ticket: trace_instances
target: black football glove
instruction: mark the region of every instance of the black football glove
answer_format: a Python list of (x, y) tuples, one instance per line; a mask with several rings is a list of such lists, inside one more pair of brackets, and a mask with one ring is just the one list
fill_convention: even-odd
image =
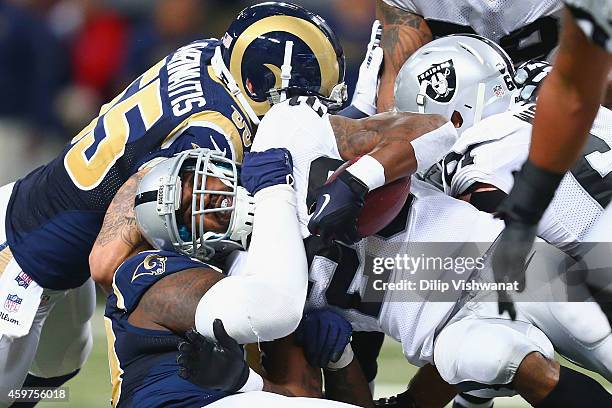
[(202, 388), (217, 390), (233, 393), (241, 389), (246, 383), (249, 376), (249, 368), (244, 358), (243, 350), (235, 340), (227, 334), (221, 320), (216, 319), (213, 324), (213, 331), (217, 342), (211, 341), (192, 329), (185, 334), (186, 341), (180, 343), (177, 359), (179, 366), (179, 376)]
[[(495, 280), (499, 283), (511, 283), (518, 282), (519, 292), (524, 289), (526, 281), (525, 272), (529, 262), (528, 257), (536, 237), (538, 223), (553, 197), (556, 190), (563, 176), (540, 169), (527, 160), (520, 172), (515, 173), (515, 182), (512, 190), (508, 196), (500, 205), (497, 211), (497, 218), (503, 219), (506, 225), (499, 238), (493, 252), (492, 262)], [(517, 315), (510, 295), (505, 291), (498, 291), (499, 312), (502, 314), (507, 311), (513, 320)]]
[(347, 171), (342, 171), (337, 178), (319, 189), (314, 213), (308, 224), (308, 229), (312, 234), (319, 235), (327, 241), (337, 240), (350, 245), (360, 240), (357, 230), (357, 221), (365, 202), (365, 197), (369, 189), (363, 182)]

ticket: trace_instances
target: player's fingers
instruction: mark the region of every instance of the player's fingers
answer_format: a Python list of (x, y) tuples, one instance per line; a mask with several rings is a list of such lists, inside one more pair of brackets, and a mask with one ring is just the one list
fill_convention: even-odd
[(213, 323), (213, 332), (215, 337), (220, 345), (226, 348), (232, 349), (238, 344), (226, 331), (224, 327), (223, 322), (219, 319), (215, 319)]
[(185, 336), (187, 340), (197, 348), (201, 348), (206, 341), (206, 340), (203, 336), (193, 329), (191, 329), (185, 333)]
[(372, 27), (370, 39), (369, 44), (373, 45), (376, 40), (380, 41), (379, 39), (381, 31), (382, 26), (379, 20), (375, 20), (372, 25)]
[(372, 59), (370, 63), (373, 67), (378, 67), (378, 70), (380, 70), (380, 66), (382, 65), (383, 57), (383, 49), (379, 47), (376, 47), (373, 51), (372, 55)]
[(180, 352), (177, 356), (176, 360), (177, 364), (181, 367), (183, 367), (186, 369), (190, 369), (191, 367), (191, 363), (192, 359), (187, 355)]
[(193, 345), (188, 342), (181, 342), (178, 347), (179, 351), (183, 353), (190, 353), (194, 351), (194, 349)]
[(327, 349), (322, 356), (322, 367), (326, 366), (330, 362), (337, 362), (340, 357), (340, 353), (336, 351), (340, 338), (340, 331), (336, 328), (332, 329), (334, 330), (330, 329), (328, 336)]
[(303, 345), (304, 341), (305, 322), (306, 316), (305, 314), (302, 318), (302, 320), (299, 325), (295, 332), (294, 336), (294, 340), (296, 344), (301, 345)]
[(319, 367), (325, 367), (329, 358), (330, 350), (331, 352), (330, 344), (334, 339), (334, 333), (329, 329), (331, 329), (329, 325), (319, 320), (318, 325), (319, 327), (317, 339), (317, 363)]
[(179, 378), (180, 377), (184, 379), (188, 379), (190, 376), (190, 372), (187, 368), (183, 367), (180, 367), (178, 371)]

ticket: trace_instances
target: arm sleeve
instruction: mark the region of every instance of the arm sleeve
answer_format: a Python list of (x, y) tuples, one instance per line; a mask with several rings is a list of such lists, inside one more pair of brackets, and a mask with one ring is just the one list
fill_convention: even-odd
[(237, 276), (231, 276), (222, 280), (213, 286), (200, 300), (195, 316), (196, 328), (201, 334), (212, 339), (214, 338), (212, 327), (214, 320), (218, 318), (222, 320), (229, 335), (241, 344), (273, 340), (286, 336), (295, 330), (300, 322), (305, 301), (308, 281), (308, 270), (305, 252), (296, 215), (296, 196), (294, 191), (289, 185), (276, 185), (262, 190), (254, 196), (256, 205), (252, 239), (247, 260), (243, 271)]

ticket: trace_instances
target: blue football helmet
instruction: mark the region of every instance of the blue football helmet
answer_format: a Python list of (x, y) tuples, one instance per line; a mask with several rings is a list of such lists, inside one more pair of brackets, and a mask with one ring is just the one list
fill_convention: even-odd
[(319, 16), (297, 5), (279, 2), (267, 2), (248, 7), (242, 11), (232, 23), (223, 37), (220, 54), (213, 58), (213, 68), (222, 61), (225, 75), (230, 77), (229, 89), (233, 78), (241, 95), (236, 95), (242, 103), (245, 99), (251, 109), (247, 106), (250, 116), (262, 117), (272, 105), (295, 95), (316, 95), (330, 104), (330, 108), (339, 107), (346, 99), (346, 86), (344, 82), (345, 64), (343, 50), (336, 36), (326, 22)]

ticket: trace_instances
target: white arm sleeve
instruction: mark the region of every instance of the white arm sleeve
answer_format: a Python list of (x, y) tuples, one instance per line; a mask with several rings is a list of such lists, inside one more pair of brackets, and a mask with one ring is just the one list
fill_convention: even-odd
[(301, 319), (305, 301), (308, 281), (308, 265), (296, 213), (296, 193), (289, 185), (277, 185), (260, 190), (255, 196), (255, 214), (252, 238), (244, 271), (238, 276), (230, 276), (218, 282), (202, 297), (196, 309), (195, 320), (197, 331), (208, 338), (214, 339), (212, 327), (214, 319), (221, 319), (228, 334), (241, 344), (278, 339), (292, 333), (297, 327)]
[(417, 163), (417, 173), (424, 172), (441, 159), (452, 147), (457, 140), (458, 136), (455, 128), (450, 121), (444, 125), (415, 139), (410, 142), (414, 150)]

